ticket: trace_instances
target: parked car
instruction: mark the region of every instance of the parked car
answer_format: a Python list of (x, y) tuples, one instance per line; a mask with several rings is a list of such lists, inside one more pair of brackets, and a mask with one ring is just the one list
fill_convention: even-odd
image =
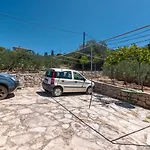
[(90, 94), (92, 93), (92, 89), (94, 86), (94, 82), (92, 82), (84, 77), (84, 76), (77, 71), (73, 70), (65, 69), (56, 68), (52, 68), (48, 70), (47, 70), (45, 74), (44, 79), (42, 83), (42, 86), (44, 90), (48, 92), (52, 92), (52, 95), (55, 96), (60, 96), (63, 94), (61, 93), (76, 92), (87, 92), (85, 93)]
[(0, 100), (5, 99), (8, 95), (8, 94), (12, 93), (16, 88), (17, 90), (18, 85), (19, 87), (19, 82), (16, 77), (16, 76), (8, 74), (9, 73), (0, 73)]

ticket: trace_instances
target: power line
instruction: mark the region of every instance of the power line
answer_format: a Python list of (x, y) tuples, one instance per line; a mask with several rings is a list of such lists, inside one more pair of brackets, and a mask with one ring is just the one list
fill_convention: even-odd
[[(107, 48), (107, 46), (102, 44), (98, 42), (96, 43), (90, 44), (81, 48), (80, 48), (77, 50), (70, 52), (66, 54), (60, 55), (61, 57), (74, 53), (76, 53), (90, 57), (92, 57), (88, 54), (86, 54), (82, 52), (81, 51), (92, 46), (96, 45), (96, 44), (104, 47)], [(73, 57), (65, 57), (67, 58), (79, 60), (81, 59), (77, 59)], [(93, 55), (93, 58), (103, 59), (105, 58), (99, 57), (94, 57)], [(58, 57), (58, 56), (57, 55), (57, 57)]]
[[(129, 34), (143, 29), (146, 28), (150, 27), (150, 24), (136, 29), (135, 29), (121, 34), (107, 39), (102, 41), (103, 42), (105, 42), (116, 39), (116, 38)], [(93, 44), (91, 44), (83, 48), (81, 48), (78, 50), (65, 54), (66, 55), (73, 53), (82, 53), (80, 51), (84, 49), (92, 46), (95, 45), (95, 43)], [(148, 40), (146, 40), (135, 42), (129, 44), (128, 45), (130, 45), (134, 43), (136, 44), (145, 42), (150, 40), (149, 38)], [(97, 44), (107, 47), (107, 46), (104, 45), (99, 43), (100, 42), (96, 43)], [(149, 31), (150, 29), (143, 31), (144, 32)], [(117, 48), (119, 47), (114, 47), (111, 49)], [(137, 40), (139, 38), (138, 36)], [(125, 46), (126, 46), (126, 45), (122, 45)], [(132, 34), (131, 36), (133, 36)]]
[(83, 48), (83, 47), (78, 49), (78, 50), (73, 51), (63, 55), (63, 56), (66, 55), (74, 53), (80, 53), (85, 54), (81, 52), (83, 50), (90, 47), (95, 45), (96, 44), (104, 47), (107, 48), (107, 46), (100, 43), (93, 43), (95, 44), (90, 44), (86, 46)]
[[(81, 49), (65, 54), (60, 56), (62, 57), (66, 56), (64, 57), (68, 58), (76, 60), (74, 59), (79, 60), (81, 59), (77, 59), (73, 57), (67, 57), (66, 55), (74, 53), (78, 53), (82, 55), (85, 55), (89, 57), (91, 56), (88, 54), (84, 54), (86, 53), (80, 52), (80, 51), (86, 48), (88, 48), (96, 44), (93, 44), (89, 45), (83, 48), (79, 48)], [(150, 39), (146, 39), (146, 40), (139, 41), (130, 43), (130, 44), (119, 46), (121, 47), (128, 46), (134, 43), (135, 44), (141, 43), (145, 42), (150, 41)], [(93, 58), (104, 59), (101, 57), (94, 57), (93, 55)], [(110, 49), (115, 49), (119, 47), (113, 47)], [(98, 44), (102, 45), (103, 44), (97, 43)]]
[(82, 35), (83, 33), (78, 32), (64, 29), (60, 29), (52, 27), (46, 25), (40, 24), (26, 20), (15, 17), (2, 13), (0, 13), (1, 17), (2, 16), (16, 20), (30, 24), (31, 24), (41, 27), (48, 28), (52, 30), (54, 30), (66, 32), (74, 34), (78, 34)]
[[(1, 17), (2, 16), (16, 20), (30, 24), (31, 24), (42, 27), (47, 28), (51, 28), (49, 29), (56, 30), (66, 32), (68, 32), (76, 34), (82, 34), (84, 39), (83, 40), (85, 44), (85, 36), (89, 36), (90, 37), (89, 35), (84, 32), (82, 33), (68, 30), (62, 29), (60, 29), (56, 28), (41, 24), (36, 24), (38, 23), (33, 22), (18, 18), (12, 16), (2, 13), (0, 13)], [(85, 47), (83, 49), (87, 47), (82, 46)]]
[[(55, 57), (59, 57), (63, 57), (74, 60), (78, 61), (81, 60), (73, 57), (68, 56), (70, 57), (63, 55), (60, 55)], [(84, 55), (90, 57), (92, 57), (89, 55), (84, 53), (76, 52), (72, 52), (74, 53), (78, 53), (82, 55)], [(93, 55), (92, 58), (104, 59), (105, 58), (99, 57), (95, 57)], [(66, 53), (66, 55), (67, 55), (67, 54)], [(60, 58), (58, 58), (58, 59), (59, 59)]]
[(130, 44), (123, 45), (121, 46), (109, 48), (111, 49), (115, 49), (120, 47), (129, 46), (132, 44), (144, 43), (145, 42), (150, 41), (150, 39), (146, 39), (146, 40), (139, 41), (130, 43)]
[(96, 40), (98, 39), (90, 35), (86, 34), (86, 36), (87, 36), (94, 40)]
[[(16, 20), (30, 24), (32, 24), (40, 27), (49, 28), (53, 30), (64, 31), (62, 32), (67, 32), (75, 34), (79, 34), (84, 36), (84, 39), (83, 39), (85, 42), (85, 36), (91, 37), (93, 37), (89, 35), (84, 32), (82, 33), (74, 31), (64, 29), (60, 29), (56, 28), (41, 24), (37, 24), (37, 23), (22, 19), (11, 16), (3, 13), (0, 13), (1, 17), (2, 16)], [(85, 46), (83, 49), (86, 48)]]
[[(63, 55), (55, 56), (57, 57), (63, 57), (74, 60), (78, 61), (81, 60), (73, 57), (67, 56), (65, 56), (73, 53), (76, 53), (90, 57), (92, 56), (90, 55), (91, 54), (86, 54), (78, 51), (74, 51)], [(104, 58), (102, 57), (97, 57), (93, 56), (91, 57), (94, 58), (103, 59), (104, 61)], [(90, 47), (92, 46), (87, 46)], [(58, 59), (59, 59), (60, 58), (58, 58)]]
[(150, 29), (146, 29), (148, 30), (145, 30), (141, 32), (135, 34), (129, 35), (131, 36), (126, 36), (121, 38), (113, 39), (110, 41), (107, 42), (115, 41), (118, 40), (116, 41), (120, 40), (132, 37), (146, 32), (149, 31), (150, 31)]
[[(79, 51), (86, 49), (84, 48), (88, 48), (96, 44), (92, 44), (90, 45), (89, 45), (85, 47), (75, 51), (62, 55), (60, 55), (60, 57), (64, 57), (76, 60), (80, 60), (81, 59), (77, 59), (73, 57), (72, 57), (65, 56), (73, 53), (76, 53), (90, 57), (91, 57), (90, 54), (86, 54), (82, 52)], [(96, 57), (92, 56), (92, 58), (105, 59), (101, 57)], [(103, 45), (101, 44), (99, 43), (99, 45)], [(58, 55), (57, 57), (59, 57)]]
[(114, 45), (115, 44), (122, 43), (133, 40), (139, 39), (145, 37), (150, 36), (150, 34), (146, 34), (148, 35), (139, 36), (139, 37), (132, 38), (125, 40), (114, 43), (110, 43), (109, 45)]
[(81, 48), (78, 50), (73, 51), (66, 54), (60, 55), (63, 56), (74, 53), (80, 52), (80, 51), (85, 49), (86, 48), (88, 48), (92, 46), (93, 45), (87, 45), (89, 46), (85, 46), (84, 48)]
[(146, 28), (150, 27), (150, 23), (149, 25), (144, 26), (130, 31), (120, 34), (116, 36), (114, 36), (104, 40), (104, 42), (108, 42), (109, 41), (117, 38), (131, 33), (141, 30), (145, 28)]
[(78, 59), (73, 57), (69, 57), (64, 55), (60, 55), (55, 57), (64, 57), (69, 59), (78, 60), (80, 59)]
[[(68, 62), (68, 60), (61, 58), (56, 58), (61, 61), (64, 61)], [(72, 63), (79, 64), (78, 62), (75, 62), (75, 60), (70, 62)], [(72, 59), (71, 57), (67, 57), (65, 58)], [(77, 61), (77, 60), (76, 59), (76, 61)]]
[(145, 42), (150, 41), (150, 39), (145, 40), (136, 42), (134, 43), (136, 44)]

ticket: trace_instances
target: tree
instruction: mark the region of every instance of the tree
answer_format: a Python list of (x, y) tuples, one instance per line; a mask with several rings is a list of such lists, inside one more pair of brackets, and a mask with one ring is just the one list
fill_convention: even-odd
[(56, 57), (57, 56), (63, 55), (61, 53), (57, 53)]
[(79, 61), (82, 66), (82, 74), (84, 70), (84, 65), (88, 63), (89, 62), (87, 56), (82, 56), (80, 60)]
[(126, 51), (126, 59), (129, 58), (132, 60), (136, 60), (138, 63), (138, 85), (141, 85), (142, 92), (143, 90), (143, 85), (142, 87), (143, 81), (141, 77), (142, 76), (141, 69), (142, 64), (146, 63), (144, 64), (146, 64), (150, 62), (150, 53), (148, 47), (143, 48), (139, 47), (135, 44), (132, 44), (131, 47), (130, 45)]
[(138, 80), (138, 84), (141, 85), (142, 92), (143, 90), (143, 79), (140, 77), (142, 76), (141, 67), (142, 64), (150, 64), (150, 52), (148, 48), (148, 46), (143, 48), (142, 47), (138, 47), (136, 44), (132, 44), (132, 45), (128, 47), (118, 48), (118, 49), (111, 52), (110, 51), (110, 55), (108, 55), (105, 61), (105, 64), (109, 66), (115, 66), (121, 62), (121, 61), (131, 59), (129, 60), (136, 61), (138, 64), (138, 77), (137, 75)]
[(147, 46), (150, 51), (150, 42)]
[(54, 56), (54, 50), (51, 50), (51, 56)]
[(96, 69), (96, 64), (99, 62), (100, 58), (101, 57), (97, 54), (94, 54), (93, 62), (94, 64), (94, 69), (96, 72), (97, 67)]
[(48, 53), (46, 52), (45, 51), (44, 56), (48, 56)]
[(119, 63), (125, 59), (126, 59), (125, 55), (127, 54), (122, 52), (124, 49), (116, 49), (118, 50), (108, 51), (108, 55), (105, 60), (105, 64), (104, 62), (105, 65), (110, 67), (111, 69), (111, 78), (113, 85), (114, 83), (115, 75), (115, 71), (116, 67)]
[(5, 49), (5, 48), (0, 46), (0, 52), (4, 51)]

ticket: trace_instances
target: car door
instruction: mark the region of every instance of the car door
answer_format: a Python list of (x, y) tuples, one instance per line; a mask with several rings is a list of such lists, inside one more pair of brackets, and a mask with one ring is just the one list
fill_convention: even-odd
[(63, 72), (59, 72), (59, 75), (58, 73), (57, 78), (59, 78), (58, 84), (62, 86), (63, 86), (63, 92), (72, 92), (73, 90), (73, 83), (72, 72), (70, 71), (61, 71)]
[(73, 74), (74, 86), (73, 84), (74, 88), (74, 92), (85, 92), (86, 90), (85, 81), (86, 79), (79, 73), (74, 71)]

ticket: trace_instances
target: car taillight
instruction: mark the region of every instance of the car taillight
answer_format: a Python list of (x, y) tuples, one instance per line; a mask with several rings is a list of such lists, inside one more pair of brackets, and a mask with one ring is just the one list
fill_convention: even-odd
[(54, 84), (54, 79), (51, 79), (51, 84)]
[(52, 72), (51, 84), (55, 84), (54, 83), (55, 71)]

